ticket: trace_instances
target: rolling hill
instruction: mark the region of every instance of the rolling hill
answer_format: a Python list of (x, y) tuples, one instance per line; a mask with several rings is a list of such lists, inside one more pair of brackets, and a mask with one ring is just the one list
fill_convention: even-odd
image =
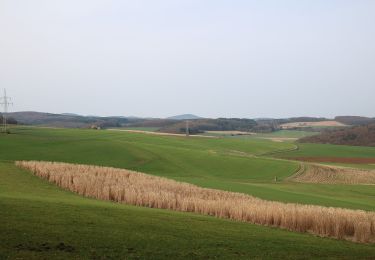
[(168, 119), (175, 120), (188, 120), (201, 119), (201, 117), (191, 114), (181, 114), (183, 115), (178, 115), (170, 117), (166, 118)]
[[(261, 156), (274, 151), (293, 151), (295, 146), (292, 142), (274, 142), (269, 140), (254, 138), (239, 139), (235, 138), (199, 138), (171, 137), (112, 131), (96, 131), (85, 129), (56, 129), (20, 126), (13, 128), (11, 135), (1, 135), (0, 188), (1, 220), (0, 231), (4, 239), (0, 245), (0, 258), (23, 259), (99, 259), (104, 258), (203, 259), (211, 257), (226, 259), (274, 258), (285, 259), (300, 259), (309, 256), (316, 258), (348, 258), (365, 259), (375, 254), (374, 246), (370, 244), (361, 244), (324, 238), (267, 227), (221, 219), (189, 213), (139, 207), (85, 198), (61, 189), (14, 166), (14, 160), (42, 160), (108, 166), (134, 170), (193, 184), (203, 187), (248, 194), (267, 200), (367, 210), (372, 212), (375, 208), (373, 201), (374, 189), (368, 185), (320, 185), (308, 183), (291, 183), (284, 180), (298, 170), (298, 163)], [(355, 146), (350, 152), (351, 156), (374, 156), (375, 148), (369, 148), (366, 154)], [(335, 153), (347, 153), (347, 147), (334, 145)], [(302, 146), (297, 152), (313, 152)], [(275, 174), (279, 181), (274, 183)], [(322, 153), (321, 147), (315, 151)], [(326, 148), (332, 145), (319, 145)]]

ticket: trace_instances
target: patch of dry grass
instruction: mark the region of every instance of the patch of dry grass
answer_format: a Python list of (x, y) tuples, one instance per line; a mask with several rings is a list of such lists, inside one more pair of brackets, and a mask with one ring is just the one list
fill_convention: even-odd
[(17, 166), (30, 170), (36, 175), (69, 190), (84, 196), (134, 205), (196, 213), (269, 226), (277, 227), (300, 232), (309, 232), (317, 235), (362, 242), (375, 242), (375, 213), (362, 211), (318, 206), (276, 202), (267, 201), (243, 194), (203, 188), (197, 186), (168, 179), (122, 169), (103, 167), (62, 163), (27, 161), (16, 162)]
[(339, 127), (346, 126), (346, 125), (337, 121), (336, 121), (330, 120), (332, 121), (326, 121), (308, 122), (296, 122), (281, 124), (281, 128), (284, 129), (288, 129), (298, 127)]
[(312, 183), (335, 184), (375, 184), (375, 170), (370, 170), (350, 168), (333, 166), (328, 166), (318, 165), (310, 164), (312, 165), (307, 165), (306, 169), (302, 172), (292, 177), (291, 180), (299, 182)]

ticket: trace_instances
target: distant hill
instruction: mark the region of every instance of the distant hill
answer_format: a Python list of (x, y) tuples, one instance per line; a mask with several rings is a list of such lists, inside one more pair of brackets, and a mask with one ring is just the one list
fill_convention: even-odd
[(76, 128), (88, 128), (95, 126), (103, 128), (112, 127), (158, 127), (160, 132), (175, 133), (185, 133), (186, 124), (184, 120), (189, 120), (189, 128), (191, 134), (201, 133), (205, 131), (230, 131), (234, 130), (243, 131), (252, 131), (257, 124), (254, 120), (250, 119), (227, 118), (211, 119), (204, 119), (194, 115), (180, 115), (166, 119), (150, 118), (127, 118), (118, 116), (114, 117), (83, 116), (72, 114), (57, 114), (28, 111), (24, 112), (15, 112), (8, 115), (17, 120), (19, 124), (30, 125), (37, 125), (57, 127)]
[[(310, 124), (332, 124), (332, 119), (313, 117), (302, 117), (279, 119), (274, 119), (264, 118), (255, 120), (243, 118), (224, 118), (210, 119), (204, 118), (191, 114), (184, 114), (162, 119), (160, 118), (144, 118), (117, 116), (104, 117), (98, 116), (86, 116), (70, 113), (58, 114), (28, 111), (22, 112), (14, 112), (8, 114), (8, 122), (15, 124), (48, 126), (53, 127), (78, 128), (88, 128), (92, 127), (96, 128), (123, 127), (154, 127), (158, 128), (160, 132), (175, 133), (184, 133), (186, 126), (185, 120), (189, 120), (189, 126), (191, 134), (201, 133), (205, 131), (245, 131), (269, 133), (280, 129), (283, 124), (291, 124), (293, 129), (309, 131), (325, 131), (322, 128), (306, 127)], [(373, 118), (345, 116), (346, 117), (336, 117), (335, 120), (344, 124), (350, 125), (357, 124), (361, 125), (367, 122), (375, 122)], [(295, 126), (291, 123), (298, 123)], [(340, 143), (342, 141), (335, 141)]]
[(168, 119), (175, 120), (188, 120), (201, 119), (201, 117), (191, 114), (181, 114), (183, 115), (178, 115), (170, 117), (166, 118)]
[(307, 137), (300, 139), (300, 142), (307, 143), (314, 143), (333, 144), (342, 145), (365, 146), (375, 146), (375, 124), (366, 125), (356, 126), (348, 128), (340, 129), (329, 131), (322, 132), (321, 134)]
[(334, 120), (347, 125), (365, 125), (375, 123), (375, 118), (364, 117), (360, 116), (337, 116)]
[(73, 116), (81, 116), (81, 115), (73, 113), (63, 113), (60, 115)]
[[(217, 119), (198, 119), (189, 121), (189, 129), (191, 134), (195, 134), (202, 133), (205, 131), (252, 131), (257, 124), (254, 120), (250, 119), (228, 118), (219, 118)], [(186, 129), (186, 122), (179, 120), (173, 124), (163, 127), (159, 130), (160, 132), (175, 133), (185, 133)]]
[(18, 112), (8, 113), (8, 116), (16, 120), (19, 124), (30, 125), (40, 125), (56, 127), (79, 128), (88, 128), (92, 126), (105, 127), (118, 127), (130, 122), (130, 120), (126, 118), (112, 117), (103, 117), (87, 116), (83, 116), (72, 114), (57, 114), (40, 112), (28, 111), (23, 112)]
[[(10, 124), (14, 124), (14, 125), (18, 124), (17, 120), (12, 117), (11, 118), (8, 114), (7, 116), (7, 123)], [(3, 116), (0, 112), (0, 125), (4, 124), (3, 123)]]
[(332, 119), (329, 119), (321, 117), (290, 117), (292, 118), (276, 119), (276, 120), (278, 124), (294, 123), (299, 122), (316, 122), (329, 121)]

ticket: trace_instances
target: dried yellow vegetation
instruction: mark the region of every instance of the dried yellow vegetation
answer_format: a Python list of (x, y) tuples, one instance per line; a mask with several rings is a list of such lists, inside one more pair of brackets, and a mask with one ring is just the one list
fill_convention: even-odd
[(134, 205), (196, 213), (263, 225), (283, 228), (293, 231), (313, 233), (317, 235), (362, 242), (375, 242), (375, 213), (358, 210), (354, 210), (308, 205), (267, 201), (244, 194), (203, 188), (197, 186), (168, 179), (127, 170), (114, 168), (62, 163), (29, 161), (15, 162), (20, 167), (30, 170), (36, 175), (69, 190), (84, 196)]
[(334, 184), (375, 184), (375, 170), (370, 170), (349, 168), (343, 167), (331, 166), (315, 165), (311, 164), (306, 166), (304, 171), (298, 173), (290, 178), (290, 180), (300, 182), (311, 183)]

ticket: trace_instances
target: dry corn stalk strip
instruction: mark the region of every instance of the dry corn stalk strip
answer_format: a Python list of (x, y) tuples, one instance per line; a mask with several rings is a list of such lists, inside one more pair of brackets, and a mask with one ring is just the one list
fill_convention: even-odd
[(190, 212), (269, 226), (278, 227), (293, 231), (313, 233), (317, 235), (360, 242), (375, 242), (375, 213), (366, 211), (298, 204), (267, 201), (243, 194), (203, 188), (197, 186), (168, 179), (127, 170), (105, 167), (50, 162), (22, 161), (16, 162), (17, 166), (30, 170), (36, 175), (69, 190), (84, 196), (105, 200), (109, 200), (133, 205)]

